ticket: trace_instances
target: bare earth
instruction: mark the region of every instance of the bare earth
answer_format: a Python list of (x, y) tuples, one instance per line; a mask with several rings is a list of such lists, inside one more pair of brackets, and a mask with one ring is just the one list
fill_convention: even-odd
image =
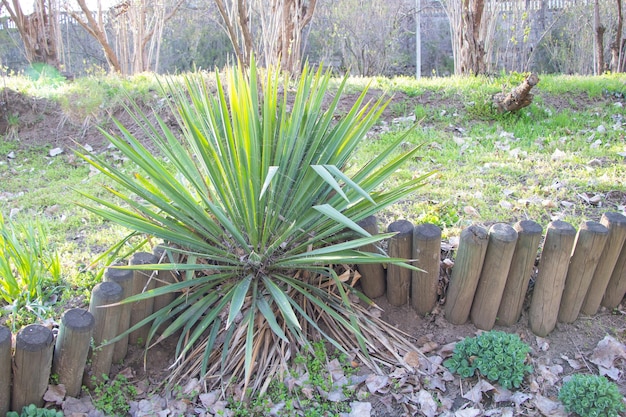
[[(435, 364), (451, 354), (451, 344), (478, 331), (472, 324), (452, 325), (445, 320), (440, 307), (426, 317), (420, 317), (409, 306), (391, 307), (384, 296), (374, 301), (383, 309), (382, 318), (407, 333), (424, 356), (413, 374), (392, 373), (389, 380), (373, 391), (364, 382), (359, 389), (370, 392), (371, 414), (349, 414), (367, 416), (442, 415), (459, 416), (555, 416), (566, 415), (555, 403), (559, 388), (564, 378), (576, 372), (599, 373), (598, 355), (613, 365), (608, 369), (621, 391), (626, 395), (626, 309), (623, 303), (616, 311), (601, 311), (596, 316), (579, 318), (574, 324), (560, 324), (546, 339), (535, 337), (529, 328), (525, 309), (522, 317), (515, 326), (495, 329), (516, 333), (533, 348), (529, 359), (535, 370), (520, 392), (505, 393), (501, 388), (482, 386), (478, 378), (463, 380), (454, 377)], [(9, 90), (0, 90), (0, 115), (9, 110), (20, 114), (19, 141), (23, 147), (46, 145), (50, 147), (72, 148), (79, 144), (88, 144), (96, 150), (105, 148), (108, 144), (91, 122), (74, 120), (64, 114), (57, 104), (46, 100), (34, 100)], [(147, 357), (147, 367), (143, 368), (143, 352), (135, 349), (123, 367), (116, 367), (115, 372), (124, 372), (140, 390), (139, 399), (146, 398), (147, 402), (134, 404), (133, 415), (211, 415), (210, 408), (197, 397), (193, 400), (167, 399), (167, 395), (152, 397), (148, 394), (151, 388), (163, 381), (172, 358), (172, 346), (165, 345), (154, 349)], [(410, 99), (403, 94), (397, 94), (394, 100), (427, 106), (451, 106), (455, 100), (428, 94)], [(544, 96), (544, 101), (556, 108), (574, 103), (580, 106), (593, 105), (586, 97), (578, 100)], [(72, 401), (67, 401), (66, 416), (83, 409), (84, 415), (99, 415), (92, 409), (79, 408)], [(617, 344), (612, 352), (598, 351), (600, 342), (609, 335)], [(0, 117), (0, 134), (12, 134), (4, 117)], [(130, 119), (121, 111), (114, 115), (126, 124), (130, 124)], [(390, 111), (391, 105), (383, 116), (387, 121), (399, 116)], [(346, 109), (354, 100), (354, 96), (347, 95), (343, 100)], [(429, 392), (437, 408), (433, 411), (427, 394), (422, 392)], [(100, 126), (111, 126), (104, 118)], [(442, 253), (444, 258), (453, 254)], [(532, 294), (527, 295), (527, 305)], [(626, 201), (626, 196), (618, 196)]]

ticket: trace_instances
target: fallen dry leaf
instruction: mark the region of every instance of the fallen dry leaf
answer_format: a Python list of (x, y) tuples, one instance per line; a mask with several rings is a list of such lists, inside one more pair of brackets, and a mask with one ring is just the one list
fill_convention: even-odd
[(349, 417), (370, 417), (372, 408), (371, 402), (351, 402), (350, 405), (351, 409)]
[(218, 399), (220, 395), (221, 392), (219, 390), (215, 390), (208, 393), (204, 393), (199, 395), (199, 399), (204, 408), (208, 408), (213, 406)]
[(471, 216), (479, 217), (480, 215), (478, 211), (474, 207), (470, 206), (465, 206), (463, 209), (464, 213)]
[(55, 403), (56, 405), (60, 405), (63, 403), (66, 393), (66, 389), (64, 384), (57, 385), (48, 385), (48, 388), (43, 397), (43, 401)]
[(542, 207), (549, 209), (558, 207), (557, 206), (557, 205), (554, 201), (547, 199), (544, 200), (543, 199), (541, 203)]
[(605, 338), (601, 340), (591, 354), (590, 361), (598, 366), (600, 375), (606, 376), (614, 380), (620, 380), (622, 373), (622, 371), (614, 366), (617, 359), (626, 359), (626, 346), (611, 336), (605, 336)]
[(548, 349), (549, 351), (550, 346), (547, 340), (547, 339), (537, 336), (536, 338), (536, 342), (539, 349), (540, 350), (544, 352), (546, 352)]
[(561, 355), (561, 358), (567, 361), (570, 367), (575, 370), (578, 370), (582, 368), (582, 365), (580, 361), (576, 359), (572, 359), (565, 355)]
[(539, 365), (537, 368), (542, 379), (544, 383), (551, 385), (555, 385), (560, 379), (559, 375), (563, 372), (562, 366), (558, 365), (549, 366), (543, 365)]
[(409, 366), (415, 368), (419, 367), (420, 363), (420, 357), (418, 352), (414, 351), (410, 351), (405, 354), (404, 359), (405, 363)]
[(512, 395), (511, 399), (516, 405), (518, 407), (522, 404), (528, 400), (532, 398), (532, 396), (519, 391)]
[(389, 384), (389, 380), (388, 376), (382, 376), (371, 374), (365, 382), (368, 389), (372, 394), (380, 390)]
[(480, 415), (481, 414), (481, 410), (480, 409), (472, 408), (466, 408), (468, 409), (459, 410), (455, 412), (454, 416), (457, 417), (476, 417)]
[(480, 402), (482, 399), (482, 393), (487, 392), (494, 390), (496, 388), (486, 381), (481, 379), (474, 387), (462, 396), (464, 398), (476, 403)]
[(431, 352), (435, 350), (439, 347), (439, 344), (433, 341), (430, 341), (425, 343), (421, 346), (420, 351), (424, 354)]
[(507, 201), (503, 200), (499, 202), (499, 205), (503, 208), (507, 210), (511, 210), (513, 208), (513, 204)]
[(566, 153), (562, 151), (557, 148), (553, 153), (551, 156), (551, 160), (554, 161), (559, 161), (563, 160), (566, 156)]
[(567, 417), (568, 413), (565, 411), (564, 407), (561, 403), (557, 401), (553, 401), (548, 398), (538, 394), (535, 398), (535, 405), (542, 415), (546, 417)]
[(433, 417), (437, 415), (437, 404), (432, 395), (432, 394), (425, 390), (421, 390), (416, 394), (415, 402), (419, 405), (421, 413), (428, 417)]
[(493, 396), (493, 399), (496, 403), (501, 402), (507, 402), (511, 401), (511, 400), (513, 393), (509, 390), (499, 386), (498, 386), (496, 387), (495, 388), (495, 392)]

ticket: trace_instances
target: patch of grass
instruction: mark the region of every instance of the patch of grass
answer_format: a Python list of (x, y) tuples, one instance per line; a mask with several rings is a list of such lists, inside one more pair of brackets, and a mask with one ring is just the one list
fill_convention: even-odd
[[(457, 109), (420, 105), (414, 109), (418, 119), (426, 117), (421, 128), (415, 130), (405, 139), (408, 145), (423, 144), (419, 158), (411, 168), (397, 172), (396, 177), (410, 176), (424, 170), (438, 170), (438, 175), (426, 184), (413, 201), (406, 201), (389, 211), (383, 223), (403, 218), (417, 223), (430, 221), (444, 228), (444, 236), (458, 234), (462, 228), (472, 223), (514, 222), (524, 219), (532, 219), (544, 225), (555, 219), (565, 220), (576, 226), (586, 220), (598, 220), (605, 211), (624, 211), (623, 203), (608, 200), (595, 207), (579, 196), (587, 192), (593, 195), (625, 191), (626, 163), (623, 155), (626, 149), (620, 109), (610, 100), (599, 100), (585, 110), (560, 109), (547, 107), (542, 99), (516, 113), (507, 113), (490, 117), (490, 109), (475, 103), (468, 107)], [(399, 132), (392, 131), (370, 138), (362, 144), (356, 166), (376, 154), (382, 146), (398, 136)], [(606, 88), (607, 79), (600, 77), (594, 81)], [(576, 87), (584, 92), (585, 84), (593, 81), (583, 78), (582, 86)], [(553, 82), (553, 77), (548, 77), (547, 85)], [(609, 77), (610, 84), (616, 81)]]

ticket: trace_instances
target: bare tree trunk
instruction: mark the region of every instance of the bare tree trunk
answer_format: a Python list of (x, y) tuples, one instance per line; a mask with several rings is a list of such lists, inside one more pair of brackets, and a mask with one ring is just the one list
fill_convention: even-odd
[(599, 0), (595, 0), (594, 13), (594, 26), (595, 34), (596, 56), (597, 59), (596, 64), (596, 75), (601, 75), (604, 71), (605, 66), (604, 61), (604, 49), (603, 38), (606, 28), (601, 24), (600, 17), (599, 4)]
[(610, 44), (611, 56), (611, 63), (610, 67), (612, 72), (620, 72), (620, 52), (622, 41), (623, 20), (622, 9), (622, 0), (616, 0), (617, 12), (617, 25), (615, 37), (614, 41)]
[(484, 43), (480, 36), (481, 32), (482, 19), (484, 8), (484, 0), (463, 0), (462, 22), (461, 49), (460, 47), (461, 57), (461, 74), (472, 74), (476, 75), (485, 73), (486, 69), (485, 60), (485, 52)]
[(304, 0), (274, 0), (274, 4), (279, 1), (282, 7), (282, 24), (278, 33), (277, 51), (277, 55), (280, 59), (282, 69), (286, 70), (297, 75), (300, 71), (301, 59), (302, 40), (305, 27), (311, 22), (316, 5), (316, 0), (309, 0), (308, 6)]
[(17, 27), (24, 45), (26, 58), (31, 63), (44, 63), (52, 66), (58, 69), (60, 65), (58, 54), (58, 0), (38, 0), (34, 2), (35, 8), (33, 13), (25, 16), (18, 0), (12, 0), (11, 4), (8, 0), (1, 0), (2, 4), (7, 10), (11, 18)]
[(492, 11), (485, 11), (485, 0), (441, 0), (445, 5), (451, 28), (455, 74), (484, 74), (487, 69), (487, 62), (486, 45), (490, 44), (495, 28), (492, 24), (495, 5), (492, 5)]
[(70, 10), (67, 10), (73, 18), (99, 43), (102, 48), (111, 71), (121, 73), (123, 72), (117, 55), (108, 41), (105, 30), (102, 17), (102, 10), (100, 2), (98, 2), (98, 12), (97, 10), (98, 19), (96, 20), (86, 4), (84, 0), (76, 0), (83, 13), (85, 18)]

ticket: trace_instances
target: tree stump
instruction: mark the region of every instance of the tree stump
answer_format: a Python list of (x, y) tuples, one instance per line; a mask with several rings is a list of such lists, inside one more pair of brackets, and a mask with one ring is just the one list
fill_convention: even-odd
[[(411, 270), (397, 265), (389, 264), (387, 270), (387, 298), (390, 304), (396, 306), (400, 306), (408, 303), (410, 294)], [(394, 232), (398, 233), (389, 240), (388, 252), (390, 257), (399, 258), (410, 259), (412, 255), (413, 225), (410, 221), (403, 220), (391, 223), (388, 227), (388, 232)]]
[(0, 326), (0, 416), (5, 416), (8, 411), (10, 411), (9, 407), (11, 399), (11, 390), (12, 372), (11, 367), (12, 335), (11, 331), (6, 326)]
[(582, 224), (577, 234), (575, 246), (569, 265), (559, 311), (558, 320), (565, 323), (573, 323), (577, 318), (606, 242), (608, 235), (608, 229), (600, 223), (588, 221)]
[(59, 383), (65, 385), (65, 393), (70, 397), (78, 397), (83, 380), (83, 375), (87, 361), (87, 357), (95, 324), (95, 320), (92, 314), (88, 311), (78, 308), (74, 308), (65, 312), (61, 318), (61, 324), (54, 349), (54, 355), (52, 358), (52, 372), (59, 377)]
[(91, 367), (85, 374), (83, 383), (92, 390), (97, 384), (103, 380), (102, 375), (108, 376), (111, 368), (115, 344), (104, 344), (117, 336), (122, 305), (118, 305), (108, 306), (112, 304), (119, 303), (123, 298), (123, 290), (121, 286), (114, 282), (102, 282), (94, 287), (90, 301), (89, 312), (94, 316), (95, 324), (93, 335), (94, 348), (90, 352)]
[(425, 315), (431, 312), (437, 303), (437, 292), (439, 281), (439, 277), (441, 257), (441, 229), (437, 226), (433, 224), (422, 224), (415, 227), (413, 235), (413, 253), (412, 258), (416, 260), (415, 265), (423, 271), (412, 271), (411, 294), (411, 305), (418, 314)]
[(626, 292), (626, 245), (624, 245), (620, 255), (610, 278), (606, 291), (602, 300), (602, 305), (611, 310), (617, 307), (621, 302)]
[(32, 324), (25, 327), (17, 334), (13, 371), (12, 409), (21, 411), (23, 407), (32, 404), (42, 408), (44, 402), (43, 397), (48, 387), (52, 361), (54, 344), (54, 338), (51, 330), (39, 324)]
[[(385, 294), (385, 271), (382, 263), (378, 263), (374, 264), (361, 264), (357, 265), (357, 269), (361, 275), (360, 281), (363, 293), (370, 298), (376, 298)], [(379, 233), (376, 216), (372, 215), (364, 219), (358, 223), (360, 226), (372, 235), (375, 235)], [(366, 252), (379, 253), (380, 249), (375, 244), (369, 244), (360, 248), (360, 250)]]
[(506, 96), (504, 92), (495, 94), (493, 98), (494, 103), (500, 112), (514, 112), (531, 104), (534, 95), (530, 92), (532, 88), (538, 84), (539, 80), (538, 76), (532, 72), (519, 86), (513, 88)]
[(626, 216), (616, 212), (608, 212), (603, 215), (599, 222), (608, 228), (608, 237), (598, 263), (581, 309), (582, 313), (588, 315), (595, 315), (602, 302), (602, 300), (623, 247), (625, 247), (626, 237)]
[[(104, 282), (116, 282), (122, 289), (122, 300), (131, 297), (134, 293), (134, 281), (133, 283), (134, 274), (132, 270), (111, 268), (107, 268), (104, 277)], [(129, 329), (132, 304), (127, 303), (119, 305), (120, 313), (119, 323), (117, 331), (117, 335), (121, 335)], [(129, 337), (127, 334), (115, 343), (113, 357), (112, 359), (113, 363), (119, 363), (123, 361), (127, 354), (128, 349)]]
[[(149, 298), (144, 300), (138, 301), (132, 304), (130, 315), (130, 327), (132, 327), (153, 313), (154, 302), (154, 298)], [(156, 281), (152, 276), (153, 271), (135, 270), (133, 274), (133, 296), (155, 288)], [(150, 325), (147, 324), (130, 333), (129, 338), (129, 343), (142, 345), (146, 343)], [(137, 265), (156, 264), (159, 259), (151, 253), (143, 252), (136, 252), (130, 262), (131, 265)]]
[(536, 335), (544, 337), (553, 330), (556, 324), (569, 263), (576, 234), (575, 228), (568, 223), (561, 221), (554, 221), (549, 224), (539, 264), (539, 271), (535, 284), (529, 312), (529, 321), (531, 329)]
[(486, 230), (482, 227), (476, 225), (472, 225), (464, 230), (461, 234), (458, 250), (449, 285), (445, 307), (445, 316), (447, 320), (453, 324), (462, 324), (466, 322), (469, 316), (476, 289), (482, 268), (488, 244), (488, 235)]
[(507, 326), (512, 325), (518, 321), (522, 311), (524, 301), (537, 256), (538, 248), (542, 235), (542, 227), (536, 222), (529, 220), (517, 222), (514, 227), (518, 234), (518, 236), (509, 271), (498, 312), (497, 323)]
[(470, 314), (472, 321), (478, 329), (491, 330), (495, 323), (510, 266), (518, 235), (514, 228), (506, 224), (499, 223), (492, 226), (489, 231), (488, 244)]

